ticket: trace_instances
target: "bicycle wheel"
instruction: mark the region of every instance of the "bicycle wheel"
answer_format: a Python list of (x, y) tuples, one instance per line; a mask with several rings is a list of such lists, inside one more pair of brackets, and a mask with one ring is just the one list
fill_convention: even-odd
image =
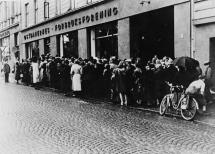
[(160, 115), (164, 115), (168, 107), (168, 95), (165, 95), (162, 100), (160, 104), (160, 110), (159, 111)]
[[(194, 98), (190, 97), (185, 97), (180, 101), (187, 101), (187, 98), (189, 98), (189, 103), (187, 109), (181, 109), (181, 115), (183, 118), (184, 119), (188, 121), (193, 119), (195, 117), (197, 110), (197, 102)], [(182, 103), (181, 104), (182, 106)]]

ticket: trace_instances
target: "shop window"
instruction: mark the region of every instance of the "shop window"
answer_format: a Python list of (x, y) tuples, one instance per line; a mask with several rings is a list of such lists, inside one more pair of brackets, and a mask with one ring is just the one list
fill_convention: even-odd
[(45, 55), (50, 53), (50, 38), (45, 38), (44, 41), (44, 53)]
[(109, 57), (114, 56), (118, 57), (118, 27), (117, 22), (112, 22), (110, 23), (103, 24), (101, 25), (96, 27), (95, 30), (95, 39), (96, 53), (96, 57), (103, 58), (111, 58)]
[(35, 57), (39, 58), (39, 41), (37, 40), (38, 41), (31, 42), (26, 44), (26, 58), (30, 58)]
[(76, 31), (72, 32), (71, 32), (63, 35), (63, 56), (68, 58), (73, 57), (78, 57), (78, 32)]

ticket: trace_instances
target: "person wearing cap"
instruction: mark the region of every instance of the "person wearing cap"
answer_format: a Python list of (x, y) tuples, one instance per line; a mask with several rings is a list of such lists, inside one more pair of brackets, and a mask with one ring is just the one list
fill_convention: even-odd
[(210, 89), (213, 85), (212, 84), (212, 76), (213, 74), (211, 66), (211, 62), (210, 61), (203, 64), (206, 66), (207, 66), (205, 72), (205, 82), (206, 86), (205, 91), (205, 96), (208, 103), (210, 103), (212, 99), (211, 92), (210, 94)]
[(191, 82), (185, 92), (187, 94), (193, 95), (196, 99), (201, 106), (202, 104), (202, 111), (205, 112), (206, 110), (206, 105), (207, 103), (205, 97), (205, 82), (204, 82), (205, 80), (203, 75), (199, 75), (199, 79), (192, 82)]
[(9, 81), (10, 67), (8, 63), (8, 60), (6, 60), (3, 66), (3, 70), (5, 77), (5, 83), (8, 83)]

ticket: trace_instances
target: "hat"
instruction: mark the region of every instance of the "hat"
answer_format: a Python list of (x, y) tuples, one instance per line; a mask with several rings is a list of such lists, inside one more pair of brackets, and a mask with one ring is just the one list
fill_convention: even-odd
[(124, 61), (128, 62), (131, 62), (131, 59), (127, 59)]
[(207, 66), (205, 65), (210, 65), (211, 62), (209, 61), (207, 62), (205, 62), (204, 65)]

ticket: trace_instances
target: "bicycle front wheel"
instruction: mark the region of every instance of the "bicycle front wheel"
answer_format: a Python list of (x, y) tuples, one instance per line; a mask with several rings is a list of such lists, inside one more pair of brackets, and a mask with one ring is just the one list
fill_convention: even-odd
[[(183, 118), (184, 119), (188, 121), (193, 119), (195, 117), (197, 110), (197, 101), (193, 98), (189, 97), (185, 97), (180, 101), (189, 101), (189, 103), (187, 109), (182, 109), (181, 107), (181, 115)], [(186, 99), (190, 98), (189, 99), (189, 100)]]
[(164, 115), (168, 107), (168, 95), (164, 96), (164, 97), (161, 102), (160, 105), (160, 110), (159, 111), (160, 115)]

